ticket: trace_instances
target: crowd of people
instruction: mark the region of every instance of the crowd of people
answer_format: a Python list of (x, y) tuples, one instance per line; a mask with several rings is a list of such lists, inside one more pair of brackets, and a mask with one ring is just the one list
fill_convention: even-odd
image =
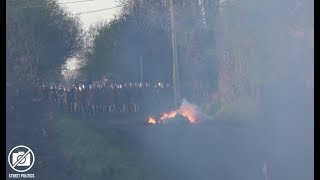
[(126, 83), (102, 83), (97, 81), (90, 83), (81, 83), (70, 85), (63, 85), (43, 84), (41, 88), (42, 98), (62, 108), (67, 112), (86, 112), (94, 114), (101, 112), (133, 113), (140, 111), (142, 106), (159, 106), (165, 102), (166, 97), (169, 97), (172, 92), (172, 88), (170, 84), (161, 82), (157, 83), (136, 83), (132, 82)]

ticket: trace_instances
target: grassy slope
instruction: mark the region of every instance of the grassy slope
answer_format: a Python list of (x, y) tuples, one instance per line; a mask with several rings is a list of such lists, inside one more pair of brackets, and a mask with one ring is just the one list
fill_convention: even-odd
[[(77, 177), (84, 180), (91, 179), (112, 179), (116, 180), (127, 179), (139, 179), (139, 175), (135, 163), (134, 158), (130, 157), (129, 149), (125, 149), (115, 142), (116, 139), (121, 138), (114, 130), (106, 129), (105, 133), (103, 134), (97, 131), (87, 124), (91, 123), (68, 115), (55, 114), (49, 118), (55, 129), (55, 140), (58, 145), (58, 149), (72, 166), (73, 171)], [(119, 143), (123, 142), (120, 139)]]

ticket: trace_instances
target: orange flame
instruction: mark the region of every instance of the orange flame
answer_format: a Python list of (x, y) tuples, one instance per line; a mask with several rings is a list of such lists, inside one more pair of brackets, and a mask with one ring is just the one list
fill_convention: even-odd
[(153, 117), (149, 117), (148, 122), (150, 124), (154, 124), (161, 123), (167, 120), (168, 119), (174, 118), (178, 113), (186, 118), (187, 118), (190, 123), (190, 124), (194, 124), (198, 123), (197, 117), (198, 111), (199, 111), (197, 106), (188, 102), (185, 100), (184, 100), (179, 108), (170, 112), (166, 113), (162, 113), (164, 114), (161, 116), (159, 121), (157, 121), (157, 119)]
[(169, 113), (163, 113), (162, 117), (160, 119), (163, 121), (166, 119), (175, 117), (177, 114), (177, 112), (176, 111), (172, 111)]
[(187, 118), (191, 124), (195, 124), (196, 122), (196, 118), (194, 110), (190, 108), (183, 108), (185, 109), (180, 109), (180, 112), (179, 113), (183, 116)]
[(148, 122), (150, 124), (156, 124), (157, 122), (155, 118), (151, 117), (149, 117)]
[(175, 111), (171, 111), (170, 113), (163, 113), (163, 114), (160, 119), (160, 121), (157, 121), (156, 118), (150, 116), (147, 122), (150, 124), (155, 124), (163, 122), (168, 119), (175, 117), (178, 113), (187, 118), (191, 124), (193, 124), (197, 123), (197, 119), (195, 115), (193, 110), (191, 109), (186, 108), (186, 109), (179, 110)]

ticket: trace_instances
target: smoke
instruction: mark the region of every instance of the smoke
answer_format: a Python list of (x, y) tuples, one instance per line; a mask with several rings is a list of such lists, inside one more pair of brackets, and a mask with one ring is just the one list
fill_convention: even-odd
[(177, 111), (178, 113), (183, 114), (187, 112), (188, 114), (192, 116), (196, 119), (198, 119), (200, 112), (198, 106), (189, 102), (185, 99), (183, 99), (181, 105)]
[(188, 110), (186, 111), (191, 111), (192, 113), (196, 115), (200, 113), (199, 108), (198, 106), (189, 102), (185, 99), (183, 99), (181, 104), (178, 110), (179, 113)]
[(68, 82), (72, 80), (77, 78), (78, 77), (80, 72), (79, 71), (80, 67), (82, 66), (81, 62), (83, 62), (83, 60), (76, 57), (74, 57), (69, 59), (68, 59), (64, 65), (62, 66), (61, 73), (62, 74), (65, 81)]
[(191, 122), (194, 122), (199, 123), (207, 119), (208, 119), (209, 116), (207, 115), (202, 111), (201, 110), (199, 106), (190, 102), (185, 99), (183, 99), (181, 104), (177, 111), (177, 113), (178, 113), (185, 116), (189, 117), (190, 120), (191, 118)]

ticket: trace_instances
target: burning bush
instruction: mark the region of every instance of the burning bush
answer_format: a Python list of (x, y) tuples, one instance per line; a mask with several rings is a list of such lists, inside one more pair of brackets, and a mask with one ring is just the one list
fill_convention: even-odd
[(181, 105), (178, 109), (167, 113), (163, 113), (161, 117), (158, 119), (157, 119), (154, 117), (149, 117), (147, 121), (148, 124), (165, 124), (170, 123), (186, 124), (186, 123), (190, 124), (194, 124), (198, 123), (198, 118), (199, 110), (197, 106), (185, 100), (183, 100)]

